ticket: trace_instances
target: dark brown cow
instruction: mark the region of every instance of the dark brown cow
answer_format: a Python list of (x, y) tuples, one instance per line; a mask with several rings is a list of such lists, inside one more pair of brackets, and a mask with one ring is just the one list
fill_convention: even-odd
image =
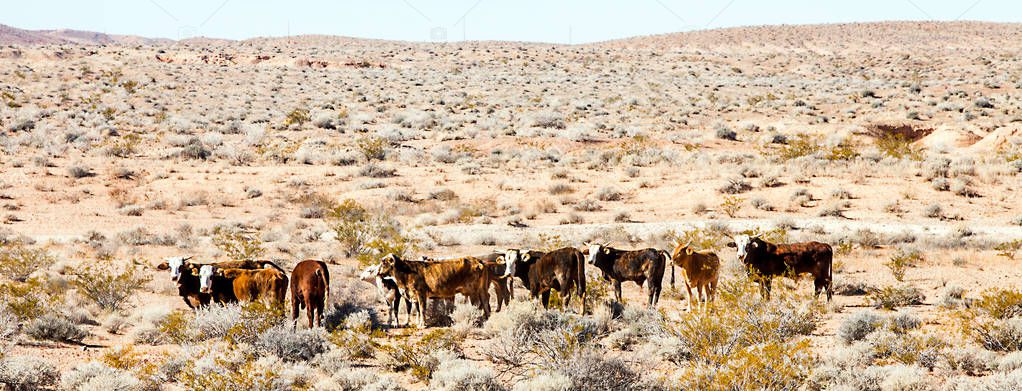
[(784, 244), (775, 244), (767, 242), (757, 236), (739, 235), (734, 238), (734, 242), (727, 243), (728, 247), (737, 248), (737, 257), (746, 267), (748, 271), (760, 285), (764, 297), (769, 299), (772, 277), (784, 275), (796, 279), (803, 274), (812, 274), (814, 279), (814, 293), (817, 297), (824, 288), (829, 302), (832, 297), (832, 262), (833, 252), (830, 245), (819, 242), (811, 242)]
[(490, 312), (488, 288), (490, 284), (489, 277), (491, 272), (479, 259), (472, 257), (446, 260), (428, 261), (407, 261), (393, 254), (389, 254), (381, 260), (379, 273), (381, 277), (393, 277), (400, 289), (411, 296), (417, 304), (418, 327), (425, 327), (425, 314), (427, 310), (427, 299), (436, 298), (453, 299), (456, 294), (461, 294), (469, 298), (470, 302), (484, 311), (484, 317), (488, 317)]
[(663, 251), (651, 248), (628, 251), (615, 249), (605, 245), (591, 244), (588, 246), (587, 263), (595, 266), (601, 270), (605, 280), (611, 281), (614, 286), (616, 300), (622, 302), (622, 282), (627, 281), (632, 281), (638, 284), (641, 288), (645, 282), (649, 281), (648, 298), (647, 306), (653, 307), (657, 304), (662, 288), (662, 280), (664, 275), (667, 259)]
[(712, 302), (719, 277), (720, 260), (715, 253), (707, 250), (701, 251), (695, 251), (687, 244), (679, 243), (675, 248), (671, 257), (672, 261), (672, 273), (671, 284), (674, 288), (674, 277), (673, 266), (681, 267), (686, 289), (688, 310), (692, 310), (693, 297), (692, 292), (693, 286), (697, 292), (694, 300), (698, 301), (697, 306), (703, 308), (710, 302)]
[(204, 265), (199, 270), (200, 292), (210, 294), (213, 301), (220, 303), (249, 302), (258, 301), (272, 307), (283, 306), (286, 299), (285, 295), (288, 287), (288, 276), (279, 269), (269, 268), (257, 270), (230, 268), (222, 268), (212, 265)]
[(587, 310), (586, 301), (586, 288), (585, 265), (584, 257), (580, 251), (572, 247), (566, 247), (546, 253), (534, 251), (520, 252), (516, 250), (509, 250), (505, 258), (510, 270), (506, 271), (520, 279), (525, 287), (529, 289), (533, 298), (540, 298), (544, 308), (548, 308), (551, 288), (557, 290), (560, 294), (565, 307), (569, 306), (573, 295), (577, 295), (581, 302), (580, 313), (584, 314)]
[[(179, 294), (190, 308), (194, 309), (206, 306), (211, 302), (210, 294), (200, 292), (200, 286), (199, 269), (206, 264), (198, 263), (193, 263), (189, 261), (192, 257), (174, 257), (166, 258), (164, 262), (157, 266), (157, 270), (170, 270), (172, 279), (177, 285)], [(223, 268), (258, 269), (272, 267), (281, 270), (279, 266), (270, 261), (259, 261), (240, 260), (236, 261), (227, 261), (207, 264)]]
[(304, 260), (296, 265), (291, 274), (290, 284), (292, 307), (292, 321), (295, 328), (298, 320), (298, 312), (304, 307), (307, 311), (307, 315), (310, 329), (315, 325), (322, 326), (322, 318), (329, 290), (329, 271), (325, 262), (314, 260)]

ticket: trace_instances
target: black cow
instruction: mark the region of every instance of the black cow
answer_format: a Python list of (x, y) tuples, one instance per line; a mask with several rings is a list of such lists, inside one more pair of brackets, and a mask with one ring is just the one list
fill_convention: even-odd
[(832, 265), (833, 251), (830, 245), (819, 242), (813, 242), (782, 244), (775, 244), (767, 242), (757, 236), (738, 235), (727, 246), (737, 249), (737, 257), (746, 266), (747, 270), (761, 286), (761, 292), (765, 298), (769, 298), (772, 277), (784, 275), (796, 279), (802, 274), (811, 274), (814, 278), (814, 293), (817, 297), (821, 291), (825, 289), (828, 301), (832, 299)]
[(587, 309), (585, 297), (586, 289), (585, 264), (583, 254), (572, 246), (545, 253), (534, 251), (521, 252), (517, 250), (508, 250), (505, 260), (510, 268), (509, 272), (520, 279), (525, 287), (529, 289), (532, 298), (541, 298), (543, 306), (548, 309), (550, 290), (555, 289), (560, 292), (563, 304), (567, 307), (570, 303), (572, 296), (577, 295), (581, 300), (581, 313), (586, 313)]
[(654, 307), (658, 302), (662, 287), (662, 282), (669, 256), (663, 251), (651, 248), (629, 251), (615, 249), (606, 245), (588, 244), (587, 263), (595, 266), (602, 271), (604, 279), (612, 281), (615, 289), (615, 297), (618, 302), (622, 301), (622, 281), (635, 281), (641, 288), (647, 280), (649, 284), (647, 306)]

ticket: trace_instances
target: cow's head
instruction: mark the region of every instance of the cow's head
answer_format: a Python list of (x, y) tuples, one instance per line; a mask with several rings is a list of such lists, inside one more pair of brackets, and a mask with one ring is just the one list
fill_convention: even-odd
[(190, 266), (188, 260), (192, 258), (191, 256), (183, 257), (179, 256), (177, 257), (171, 257), (165, 258), (164, 262), (157, 266), (157, 270), (170, 270), (172, 281), (177, 282), (181, 277), (183, 268), (189, 268)]
[(523, 253), (520, 249), (507, 249), (504, 254), (503, 257), (505, 265), (505, 272), (502, 278), (505, 278), (509, 276), (514, 275), (517, 263), (526, 261), (529, 256), (527, 251)]
[(379, 264), (375, 264), (366, 268), (364, 271), (360, 273), (359, 278), (364, 281), (368, 282), (373, 283), (378, 277), (379, 270), (381, 265)]
[(732, 242), (727, 243), (728, 247), (736, 248), (738, 260), (745, 263), (748, 254), (763, 246), (763, 242), (758, 236), (751, 236), (743, 234), (734, 237)]
[(390, 253), (385, 256), (381, 259), (377, 273), (378, 276), (391, 276), (395, 268), (395, 264), (399, 259), (397, 255)]
[(584, 245), (587, 247), (586, 261), (590, 264), (595, 264), (597, 257), (601, 254), (609, 254), (610, 250), (609, 243), (600, 244), (598, 243), (588, 243)]
[(199, 269), (200, 291), (202, 293), (207, 293), (207, 294), (211, 292), (211, 280), (214, 275), (219, 275), (221, 270), (211, 265), (204, 265)]

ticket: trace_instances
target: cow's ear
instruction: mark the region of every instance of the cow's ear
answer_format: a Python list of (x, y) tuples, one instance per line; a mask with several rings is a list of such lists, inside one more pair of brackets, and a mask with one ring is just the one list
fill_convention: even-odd
[(737, 247), (736, 243), (732, 241), (733, 242), (728, 242), (726, 245), (726, 247), (735, 248)]
[(752, 241), (751, 243), (752, 247), (757, 248), (759, 247), (759, 243), (756, 241)]
[(607, 247), (603, 247), (602, 250), (602, 252), (606, 254), (610, 254), (610, 249)]
[(158, 270), (169, 270), (170, 267), (168, 262), (165, 261), (156, 266), (157, 271)]

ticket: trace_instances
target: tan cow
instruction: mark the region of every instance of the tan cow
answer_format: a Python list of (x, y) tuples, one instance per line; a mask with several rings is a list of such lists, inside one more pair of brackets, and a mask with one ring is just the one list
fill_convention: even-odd
[[(683, 244), (679, 243), (672, 253), (672, 263), (682, 269), (682, 275), (686, 286), (688, 311), (692, 310), (693, 295), (692, 288), (696, 289), (697, 306), (704, 310), (708, 303), (713, 301), (713, 297), (718, 283), (720, 262), (716, 254), (710, 250), (694, 251), (687, 243)], [(673, 272), (672, 273), (672, 289), (674, 285)]]
[(221, 268), (211, 265), (204, 265), (199, 269), (200, 287), (200, 292), (210, 294), (214, 302), (225, 303), (258, 301), (270, 306), (279, 306), (283, 307), (288, 286), (288, 278), (285, 273), (277, 269), (262, 269), (256, 270), (228, 268)]
[(490, 271), (479, 259), (472, 257), (446, 260), (426, 261), (405, 261), (395, 254), (389, 254), (380, 261), (379, 277), (393, 277), (402, 292), (406, 292), (417, 304), (418, 327), (425, 327), (425, 316), (428, 299), (433, 298), (453, 299), (456, 294), (461, 294), (469, 298), (470, 302), (478, 307), (484, 312), (484, 316), (488, 317), (490, 313), (488, 288), (490, 284)]

